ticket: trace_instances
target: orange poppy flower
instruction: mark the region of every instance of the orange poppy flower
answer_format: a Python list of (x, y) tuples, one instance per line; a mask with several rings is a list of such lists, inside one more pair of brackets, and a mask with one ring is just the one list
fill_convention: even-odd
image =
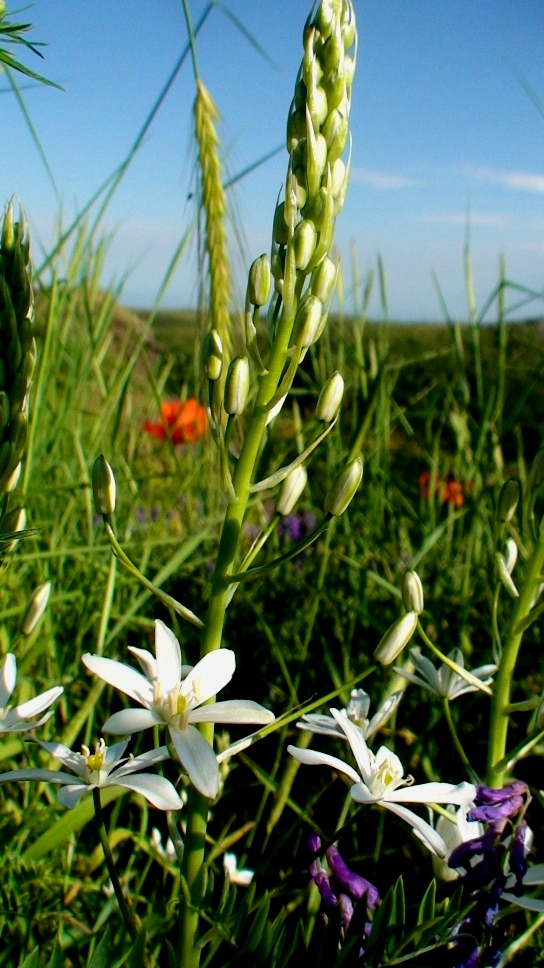
[(185, 443), (194, 443), (204, 436), (207, 426), (207, 416), (206, 409), (193, 398), (189, 398), (185, 401), (174, 401), (166, 402), (161, 405), (162, 420), (157, 422), (147, 421), (143, 424), (143, 430), (159, 439), (165, 439), (168, 433), (174, 444)]

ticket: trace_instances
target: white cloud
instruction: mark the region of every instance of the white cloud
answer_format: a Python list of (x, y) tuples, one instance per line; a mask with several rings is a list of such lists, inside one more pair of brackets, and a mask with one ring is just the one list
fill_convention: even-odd
[(420, 183), (416, 179), (398, 174), (362, 168), (352, 168), (351, 173), (351, 180), (358, 182), (365, 183), (374, 188), (387, 190), (394, 189), (400, 189), (408, 187), (412, 187)]
[(504, 171), (483, 167), (469, 167), (468, 172), (480, 181), (499, 185), (505, 188), (518, 191), (526, 191), (539, 194), (544, 193), (544, 175), (535, 173), (520, 171)]

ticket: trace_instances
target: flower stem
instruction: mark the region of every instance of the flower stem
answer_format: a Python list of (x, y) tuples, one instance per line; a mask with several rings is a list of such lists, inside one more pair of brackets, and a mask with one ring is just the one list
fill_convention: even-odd
[(133, 916), (126, 902), (116, 869), (105, 826), (100, 797), (100, 791), (98, 787), (94, 787), (92, 791), (95, 813), (96, 827), (102, 847), (107, 868), (125, 925), (130, 936), (133, 941), (137, 938), (138, 933)]
[(524, 629), (519, 627), (521, 622), (530, 612), (535, 593), (541, 580), (544, 563), (544, 533), (540, 534), (528, 563), (524, 582), (520, 594), (513, 607), (495, 680), (491, 708), (488, 750), (487, 786), (501, 788), (504, 784), (506, 769), (504, 763), (506, 752), (508, 728), (508, 711), (511, 700), (511, 690), (516, 662), (522, 640)]
[(443, 696), (443, 707), (446, 720), (455, 747), (471, 781), (477, 783), (481, 782), (471, 765), (467, 755), (460, 741), (451, 713), (450, 702), (448, 696)]

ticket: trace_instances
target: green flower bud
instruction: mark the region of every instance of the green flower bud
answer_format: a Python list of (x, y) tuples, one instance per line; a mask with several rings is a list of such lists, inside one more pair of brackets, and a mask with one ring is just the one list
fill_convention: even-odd
[(227, 374), (223, 404), (226, 413), (233, 415), (238, 415), (244, 412), (249, 392), (250, 377), (249, 366), (249, 361), (247, 356), (240, 356), (232, 360)]
[(413, 611), (418, 615), (422, 613), (424, 609), (424, 596), (422, 583), (418, 575), (413, 569), (405, 573), (402, 585), (402, 595), (405, 608), (409, 612)]
[(323, 80), (323, 87), (327, 95), (328, 111), (332, 111), (341, 104), (346, 95), (346, 80), (344, 71), (331, 71)]
[(293, 329), (293, 339), (295, 343), (303, 348), (307, 348), (313, 343), (319, 328), (322, 316), (323, 306), (321, 302), (317, 297), (310, 293), (305, 296), (301, 301), (295, 317)]
[[(316, 85), (313, 90), (308, 90), (307, 104), (315, 131), (319, 130), (326, 120), (329, 110), (327, 95), (324, 89), (320, 85)], [(303, 138), (307, 132), (304, 131)]]
[(338, 516), (344, 513), (355, 494), (360, 484), (363, 474), (363, 459), (358, 457), (341, 470), (335, 479), (325, 499), (324, 506), (324, 510), (328, 513), (334, 516)]
[(43, 615), (49, 600), (51, 589), (51, 582), (49, 581), (38, 586), (34, 591), (31, 596), (22, 620), (20, 628), (21, 633), (26, 636), (30, 635)]
[(511, 575), (516, 565), (518, 554), (518, 547), (514, 539), (510, 537), (506, 541), (506, 546), (504, 558), (506, 568), (509, 575)]
[(344, 101), (344, 104), (330, 112), (324, 125), (323, 130), (323, 136), (326, 141), (328, 152), (328, 161), (330, 165), (339, 158), (343, 152), (346, 144), (349, 129), (348, 118), (348, 110)]
[(284, 480), (277, 499), (275, 507), (276, 512), (283, 516), (289, 515), (293, 510), (301, 495), (307, 483), (307, 472), (302, 464), (292, 469)]
[(113, 514), (115, 510), (116, 498), (116, 487), (114, 475), (111, 466), (102, 454), (95, 461), (92, 472), (92, 485), (95, 509), (98, 514), (107, 515)]
[(497, 519), (499, 523), (504, 524), (509, 522), (514, 516), (520, 497), (520, 484), (517, 479), (511, 478), (502, 486), (499, 495), (497, 507)]
[(307, 266), (315, 250), (317, 238), (317, 232), (313, 221), (304, 218), (296, 227), (293, 237), (293, 242), (296, 268), (304, 270)]
[(325, 74), (334, 70), (338, 70), (343, 62), (344, 50), (344, 46), (339, 22), (336, 20), (332, 31), (325, 43), (318, 52), (319, 61), (322, 69)]
[(311, 119), (308, 114), (307, 129), (312, 129), (305, 143), (306, 155), (306, 169), (308, 184), (308, 190), (310, 197), (316, 194), (319, 189), (321, 180), (327, 161), (328, 147), (324, 135), (320, 133), (314, 137)]
[(285, 206), (283, 202), (278, 204), (275, 211), (273, 225), (273, 237), (275, 242), (279, 245), (286, 245), (288, 241), (288, 227), (285, 218)]
[(346, 168), (345, 164), (341, 158), (337, 158), (331, 166), (331, 190), (334, 198), (336, 199), (340, 194), (344, 185), (344, 181), (346, 176)]
[(11, 409), (10, 404), (10, 399), (7, 393), (1, 390), (0, 395), (0, 431), (3, 431), (9, 422)]
[(204, 368), (206, 376), (210, 381), (214, 382), (218, 380), (222, 372), (223, 358), (223, 351), (222, 342), (219, 333), (216, 329), (211, 329), (204, 341), (203, 350)]
[(287, 126), (287, 135), (286, 140), (287, 146), (287, 150), (291, 153), (300, 140), (306, 138), (306, 113), (303, 107), (290, 112), (288, 117)]
[(374, 658), (384, 666), (390, 665), (399, 655), (410, 641), (417, 627), (418, 615), (416, 611), (410, 611), (399, 619), (390, 627), (381, 640), (374, 653)]
[(270, 265), (266, 254), (263, 254), (253, 262), (249, 271), (248, 284), (248, 295), (249, 301), (252, 305), (261, 307), (265, 305), (269, 296), (271, 281), (271, 276)]
[(15, 244), (15, 238), (13, 214), (13, 206), (11, 202), (7, 206), (4, 216), (1, 239), (1, 248), (6, 251), (12, 251)]
[(20, 477), (22, 466), (21, 460), (19, 461), (15, 468), (8, 477), (5, 481), (3, 488), (4, 493), (11, 493), (16, 487)]
[(532, 465), (530, 477), (531, 486), (534, 488), (539, 487), (544, 481), (544, 448), (537, 452)]
[(310, 284), (310, 291), (325, 304), (331, 295), (335, 285), (337, 276), (337, 266), (330, 258), (325, 257), (319, 265), (313, 271)]
[(315, 14), (314, 23), (324, 40), (330, 35), (334, 21), (334, 12), (330, 0), (322, 0)]
[[(5, 514), (0, 522), (0, 534), (7, 534), (19, 532), (25, 529), (27, 517), (25, 508), (17, 507)], [(11, 552), (16, 546), (18, 542), (16, 539), (1, 547), (2, 553)]]
[(325, 384), (320, 393), (317, 404), (315, 414), (316, 418), (325, 422), (330, 423), (335, 417), (338, 411), (343, 397), (344, 389), (344, 380), (340, 373), (336, 371)]

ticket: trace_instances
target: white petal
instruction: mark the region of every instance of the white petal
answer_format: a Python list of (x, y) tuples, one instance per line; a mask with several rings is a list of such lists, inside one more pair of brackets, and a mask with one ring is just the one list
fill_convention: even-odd
[(371, 766), (371, 761), (367, 745), (362, 732), (359, 728), (340, 713), (337, 709), (331, 708), (330, 712), (347, 737), (362, 777), (365, 782), (370, 782), (372, 773)]
[(368, 787), (362, 782), (358, 782), (352, 787), (350, 791), (352, 799), (359, 803), (368, 804), (381, 802), (380, 798), (371, 793)]
[(441, 684), (439, 674), (431, 661), (427, 657), (422, 655), (419, 648), (417, 647), (410, 650), (410, 657), (417, 671), (423, 678), (427, 680), (432, 689), (436, 694), (440, 694)]
[(10, 710), (0, 724), (0, 733), (25, 732), (35, 729), (44, 724), (53, 715), (52, 711), (46, 712), (42, 717), (37, 720), (30, 721), (27, 719), (22, 720), (17, 717), (16, 710)]
[(337, 726), (336, 722), (331, 716), (324, 714), (306, 714), (302, 716), (302, 720), (295, 725), (301, 729), (306, 729), (315, 734), (332, 736), (343, 740), (347, 739), (343, 731)]
[(298, 761), (307, 765), (324, 765), (329, 766), (333, 769), (346, 775), (356, 784), (360, 783), (361, 778), (351, 766), (338, 758), (325, 753), (321, 753), (310, 749), (302, 749), (295, 746), (288, 746), (287, 751)]
[(46, 742), (36, 739), (36, 743), (47, 752), (55, 759), (60, 761), (66, 767), (74, 772), (81, 777), (85, 777), (86, 773), (85, 761), (82, 755), (57, 742)]
[(14, 713), (19, 720), (27, 719), (31, 719), (38, 715), (48, 708), (62, 694), (64, 690), (62, 686), (58, 687), (54, 687), (24, 703), (21, 704), (9, 712)]
[(153, 726), (164, 722), (153, 710), (145, 709), (124, 709), (112, 715), (103, 726), (103, 731), (117, 735), (123, 735), (135, 733)]
[(544, 899), (530, 897), (526, 895), (522, 897), (518, 897), (515, 895), (505, 891), (501, 896), (502, 899), (518, 906), (526, 910), (534, 912), (544, 912)]
[(106, 746), (102, 769), (106, 769), (108, 773), (119, 764), (124, 755), (129, 742), (128, 739), (107, 747)]
[(442, 858), (446, 856), (447, 852), (446, 846), (441, 836), (435, 831), (433, 827), (424, 820), (408, 809), (396, 803), (392, 803), (383, 800), (381, 805), (407, 822), (418, 833), (419, 837), (428, 848), (435, 852), (438, 857)]
[(155, 620), (155, 648), (158, 678), (165, 692), (169, 692), (181, 681), (181, 652), (178, 640), (172, 631), (161, 620)]
[(4, 708), (8, 702), (15, 688), (17, 671), (16, 658), (12, 653), (8, 653), (5, 658), (0, 674), (0, 709)]
[(365, 731), (365, 736), (366, 740), (370, 741), (376, 733), (387, 721), (393, 714), (395, 710), (398, 706), (404, 694), (403, 691), (397, 691), (387, 698), (372, 718), (369, 723)]
[(437, 696), (437, 691), (433, 688), (430, 685), (427, 681), (416, 675), (400, 667), (394, 666), (392, 670), (413, 684), (418, 686), (426, 690), (432, 694)]
[(384, 801), (391, 802), (422, 803), (430, 804), (434, 802), (459, 805), (466, 805), (474, 799), (476, 790), (472, 784), (462, 783), (457, 785), (439, 782), (431, 782), (408, 787), (398, 788), (384, 794)]
[(57, 800), (63, 805), (71, 809), (73, 809), (82, 798), (94, 788), (94, 784), (87, 785), (85, 784), (70, 784), (72, 785), (61, 788), (57, 793)]
[(116, 785), (126, 788), (143, 796), (155, 807), (162, 810), (179, 810), (183, 808), (183, 803), (171, 782), (167, 779), (158, 775), (144, 774), (139, 774), (117, 781), (112, 778), (107, 785)]
[(123, 663), (100, 656), (92, 655), (87, 653), (82, 656), (82, 662), (89, 670), (110, 685), (146, 706), (150, 706), (153, 699), (153, 690), (150, 682), (133, 668)]
[(36, 780), (54, 783), (65, 784), (73, 784), (75, 777), (60, 771), (52, 771), (44, 769), (40, 769), (28, 768), (30, 769), (15, 770), (4, 773), (0, 773), (0, 782), (19, 781)]
[(129, 646), (127, 650), (134, 655), (138, 661), (147, 679), (152, 682), (158, 678), (157, 662), (155, 657), (147, 650), (131, 646)]
[(170, 759), (170, 755), (166, 746), (162, 746), (154, 750), (149, 751), (138, 756), (130, 759), (117, 769), (114, 774), (110, 774), (110, 781), (130, 774), (146, 768), (159, 762)]
[(219, 775), (217, 761), (212, 748), (196, 727), (188, 725), (186, 729), (182, 730), (170, 726), (170, 733), (173, 744), (181, 764), (188, 774), (193, 786), (204, 796), (210, 799), (216, 799), (219, 787)]
[(183, 682), (181, 688), (181, 694), (185, 696), (189, 695), (196, 681), (198, 685), (199, 704), (214, 696), (230, 681), (235, 670), (235, 653), (231, 650), (222, 648), (206, 654), (194, 667)]
[(544, 864), (541, 863), (529, 868), (523, 879), (524, 886), (535, 886), (544, 884)]
[(195, 723), (200, 722), (254, 724), (267, 724), (274, 721), (274, 714), (263, 706), (251, 700), (229, 700), (215, 703), (197, 708), (189, 713), (189, 721)]

